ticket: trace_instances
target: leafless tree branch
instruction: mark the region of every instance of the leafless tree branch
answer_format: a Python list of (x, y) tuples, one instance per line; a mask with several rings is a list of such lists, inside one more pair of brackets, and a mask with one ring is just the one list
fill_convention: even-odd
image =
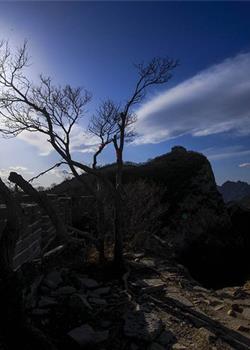
[(57, 163), (51, 167), (35, 176), (28, 180), (29, 183), (30, 181), (30, 183), (42, 176), (54, 169), (62, 165), (63, 164), (67, 164), (66, 162), (62, 161), (58, 163)]

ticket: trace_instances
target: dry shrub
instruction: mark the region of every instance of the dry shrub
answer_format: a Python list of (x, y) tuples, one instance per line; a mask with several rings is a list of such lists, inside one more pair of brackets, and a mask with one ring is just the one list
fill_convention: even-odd
[[(124, 242), (127, 249), (140, 249), (145, 247), (152, 236), (158, 232), (161, 227), (161, 218), (167, 209), (167, 205), (163, 199), (166, 192), (165, 186), (161, 185), (141, 179), (124, 185), (123, 198), (123, 206), (122, 206), (124, 222)], [(103, 200), (105, 204), (104, 207), (104, 224), (103, 222), (106, 251), (112, 247), (114, 242), (114, 205), (112, 199), (108, 195), (104, 193)], [(88, 218), (91, 226), (87, 228), (95, 237), (97, 234), (97, 212), (96, 201), (89, 202), (83, 209), (86, 213), (84, 222)], [(79, 223), (78, 227), (83, 230), (86, 230), (86, 225), (82, 227)]]
[(124, 236), (126, 244), (131, 248), (141, 248), (146, 246), (150, 238), (160, 229), (162, 215), (167, 211), (167, 206), (162, 200), (166, 190), (164, 186), (152, 182), (148, 182), (144, 180), (139, 180), (124, 186)]

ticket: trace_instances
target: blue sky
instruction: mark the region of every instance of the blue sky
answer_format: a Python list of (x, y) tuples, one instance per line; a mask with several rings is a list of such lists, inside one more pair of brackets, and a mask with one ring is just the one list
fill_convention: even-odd
[[(180, 60), (180, 64), (170, 82), (160, 88), (151, 89), (143, 105), (137, 106), (138, 122), (136, 127), (139, 135), (137, 142), (126, 147), (125, 159), (140, 162), (169, 151), (172, 146), (181, 144), (189, 149), (203, 152), (212, 163), (216, 179), (219, 184), (227, 180), (241, 180), (250, 182), (250, 3), (244, 2), (89, 2), (0, 2), (0, 34), (2, 39), (9, 39), (12, 46), (20, 45), (24, 39), (28, 39), (32, 63), (31, 72), (33, 79), (41, 72), (52, 77), (55, 83), (62, 84), (69, 83), (75, 86), (83, 86), (92, 92), (93, 98), (88, 108), (90, 116), (101, 100), (110, 97), (118, 102), (123, 102), (130, 94), (136, 80), (136, 72), (131, 63), (149, 59), (155, 56), (169, 56)], [(24, 135), (17, 139), (0, 140), (0, 172), (3, 177), (12, 169), (19, 170), (27, 179), (50, 166), (58, 159), (57, 155), (49, 150), (46, 141), (38, 137)], [(63, 180), (58, 171), (44, 177), (41, 181), (45, 185)], [(100, 162), (104, 163), (114, 161), (113, 149), (107, 149)], [(90, 163), (92, 156), (90, 152), (81, 153), (75, 152), (74, 157)], [(81, 132), (80, 127), (75, 136), (76, 142), (80, 142)], [(85, 125), (89, 124), (86, 117)]]

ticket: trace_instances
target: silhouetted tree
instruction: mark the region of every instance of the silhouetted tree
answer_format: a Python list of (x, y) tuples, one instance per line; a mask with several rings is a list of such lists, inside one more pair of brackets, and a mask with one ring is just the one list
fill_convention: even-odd
[[(104, 102), (100, 107), (96, 117), (93, 117), (90, 129), (101, 140), (99, 148), (95, 154), (92, 167), (73, 158), (71, 150), (71, 141), (73, 128), (85, 114), (85, 107), (92, 97), (89, 92), (80, 88), (74, 88), (68, 85), (58, 87), (53, 85), (50, 77), (40, 76), (39, 85), (34, 85), (27, 77), (25, 70), (29, 62), (26, 42), (14, 55), (10, 50), (7, 42), (1, 42), (0, 47), (0, 113), (1, 117), (0, 130), (6, 137), (13, 137), (24, 131), (38, 132), (46, 136), (50, 144), (62, 159), (61, 164), (66, 163), (75, 177), (96, 196), (99, 207), (103, 204), (103, 198), (100, 191), (95, 191), (84, 179), (79, 172), (83, 171), (94, 176), (111, 195), (115, 203), (115, 217), (114, 221), (115, 231), (115, 243), (114, 258), (117, 266), (123, 265), (122, 220), (122, 181), (123, 155), (125, 140), (134, 136), (132, 126), (136, 120), (133, 108), (136, 104), (142, 101), (146, 94), (147, 89), (151, 86), (166, 83), (171, 77), (172, 70), (176, 67), (177, 61), (170, 59), (154, 58), (147, 64), (142, 63), (135, 66), (138, 73), (138, 78), (133, 92), (125, 104), (121, 106), (117, 106), (111, 101)], [(115, 187), (96, 167), (97, 157), (107, 145), (113, 143), (116, 153), (116, 180)]]
[[(138, 75), (134, 90), (125, 104), (117, 106), (109, 100), (103, 103), (100, 108), (101, 113), (92, 119), (90, 130), (93, 133), (101, 140), (99, 148), (95, 156), (97, 157), (108, 144), (112, 142), (116, 153), (116, 163), (115, 206), (115, 243), (114, 258), (117, 265), (121, 265), (123, 261), (123, 232), (123, 228), (122, 187), (123, 155), (125, 140), (129, 141), (135, 137), (133, 126), (136, 121), (136, 115), (133, 109), (134, 106), (143, 100), (149, 87), (166, 83), (172, 76), (172, 72), (178, 64), (176, 60), (165, 58), (153, 58), (148, 64), (142, 63), (135, 65)], [(96, 158), (95, 158), (94, 164), (96, 164)]]
[(24, 73), (29, 64), (29, 58), (27, 52), (27, 46), (26, 42), (14, 55), (10, 50), (7, 42), (0, 43), (0, 114), (1, 118), (0, 125), (0, 131), (7, 137), (13, 137), (25, 131), (32, 132), (37, 132), (47, 136), (47, 140), (62, 159), (61, 162), (50, 168), (51, 169), (62, 164), (67, 164), (75, 177), (99, 200), (98, 194), (96, 195), (94, 189), (85, 182), (80, 172), (83, 171), (99, 178), (112, 193), (113, 187), (112, 183), (99, 173), (93, 168), (82, 162), (77, 161), (72, 157), (71, 144), (72, 132), (75, 126), (85, 115), (85, 107), (91, 98), (90, 93), (86, 90), (79, 88), (74, 88), (69, 85), (61, 87), (54, 86), (50, 77), (40, 76), (39, 84), (34, 86)]

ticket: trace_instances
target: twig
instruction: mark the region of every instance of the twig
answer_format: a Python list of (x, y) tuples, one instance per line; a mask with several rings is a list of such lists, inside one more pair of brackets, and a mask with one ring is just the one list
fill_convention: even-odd
[(28, 182), (33, 182), (33, 181), (41, 176), (45, 175), (47, 173), (57, 167), (61, 166), (63, 164), (68, 164), (64, 161), (62, 161), (60, 162), (55, 164), (55, 165), (40, 173), (36, 176), (28, 180)]
[(67, 247), (64, 245), (60, 245), (47, 252), (43, 255), (43, 258), (45, 258), (57, 253), (61, 252)]

